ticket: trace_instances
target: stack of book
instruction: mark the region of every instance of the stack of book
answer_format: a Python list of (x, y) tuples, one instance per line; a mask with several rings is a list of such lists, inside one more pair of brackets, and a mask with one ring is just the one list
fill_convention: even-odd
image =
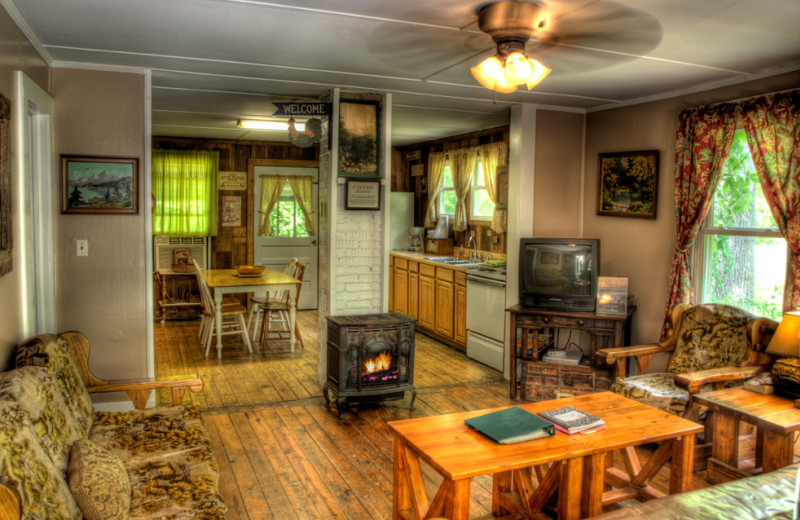
[(553, 424), (517, 406), (505, 409), (465, 420), (465, 424), (491, 439), (500, 444), (510, 444), (554, 435), (555, 431)]
[(754, 392), (765, 394), (770, 394), (774, 393), (774, 387), (770, 372), (765, 372), (744, 382), (744, 388)]
[(554, 424), (555, 428), (567, 434), (571, 434), (604, 428), (605, 422), (600, 418), (570, 406), (538, 413), (539, 416)]

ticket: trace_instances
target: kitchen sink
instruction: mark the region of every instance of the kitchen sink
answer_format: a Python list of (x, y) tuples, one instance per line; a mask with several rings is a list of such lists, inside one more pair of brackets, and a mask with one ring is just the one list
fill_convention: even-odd
[(455, 265), (467, 267), (471, 267), (483, 265), (483, 262), (475, 262), (471, 260), (454, 257), (428, 257), (424, 259), (431, 261), (441, 263), (448, 265)]

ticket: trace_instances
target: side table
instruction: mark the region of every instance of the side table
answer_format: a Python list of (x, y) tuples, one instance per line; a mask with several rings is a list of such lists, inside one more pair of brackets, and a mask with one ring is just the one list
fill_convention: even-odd
[[(708, 407), (712, 413), (712, 454), (708, 461), (707, 472), (707, 479), (715, 484), (781, 468), (793, 463), (794, 439), (794, 432), (800, 431), (800, 409), (795, 407), (792, 399), (772, 394), (766, 395), (750, 391), (739, 386), (695, 395), (694, 400), (699, 404)], [(739, 449), (739, 426), (740, 420), (756, 426), (755, 468), (751, 470), (742, 468), (738, 459)]]

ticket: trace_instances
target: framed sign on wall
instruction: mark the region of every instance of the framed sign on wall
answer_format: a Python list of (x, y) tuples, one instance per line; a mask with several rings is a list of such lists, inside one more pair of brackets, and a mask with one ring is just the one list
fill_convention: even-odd
[(345, 206), (345, 210), (380, 210), (380, 180), (366, 180), (348, 179), (346, 183)]

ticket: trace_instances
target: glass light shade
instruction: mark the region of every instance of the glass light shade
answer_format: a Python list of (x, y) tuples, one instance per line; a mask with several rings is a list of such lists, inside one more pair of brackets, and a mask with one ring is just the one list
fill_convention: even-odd
[(517, 86), (506, 81), (505, 77), (503, 64), (497, 56), (492, 56), (471, 69), (471, 73), (480, 84), (485, 87), (492, 90), (503, 93), (511, 93), (517, 90)]
[(526, 56), (518, 52), (514, 52), (507, 57), (504, 72), (505, 79), (510, 83), (516, 85), (520, 85), (528, 82), (532, 77), (534, 70), (533, 64)]
[(526, 84), (528, 90), (530, 90), (540, 83), (551, 71), (551, 69), (545, 66), (536, 60), (530, 59), (529, 60), (533, 69), (533, 72), (530, 78)]
[(766, 350), (767, 353), (782, 356), (800, 357), (800, 311), (792, 311), (784, 314), (782, 319)]

